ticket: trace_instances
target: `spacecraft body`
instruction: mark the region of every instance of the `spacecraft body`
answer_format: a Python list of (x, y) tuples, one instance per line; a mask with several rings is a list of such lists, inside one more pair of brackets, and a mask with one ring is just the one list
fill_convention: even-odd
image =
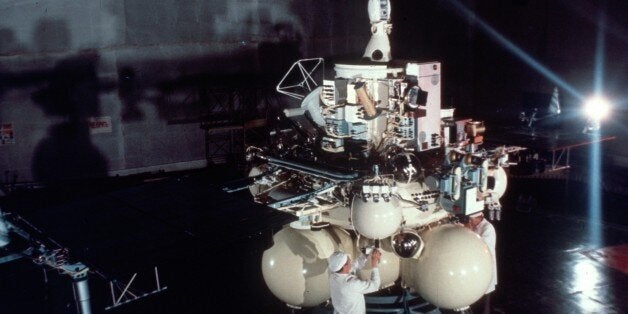
[[(481, 121), (454, 118), (454, 109), (444, 109), (441, 103), (442, 67), (440, 62), (391, 61), (388, 39), (382, 32), (389, 32), (390, 2), (370, 0), (369, 7), (373, 36), (361, 61), (335, 64), (335, 78), (314, 82), (304, 63), (313, 59), (296, 62), (292, 69), (303, 74), (303, 80), (289, 86), (312, 86), (306, 94), (285, 93), (300, 100), (300, 107), (284, 109), (284, 127), (279, 126), (270, 132), (267, 147), (249, 147), (247, 151), (251, 166), (248, 188), (256, 201), (299, 218), (273, 236), (274, 245), (264, 252), (262, 263), (263, 276), (270, 290), (286, 304), (296, 307), (314, 306), (329, 299), (327, 259), (336, 249), (357, 256), (362, 248), (378, 245), (383, 255), (379, 265), (383, 287), (400, 284), (417, 292), (430, 303), (445, 309), (464, 309), (484, 294), (491, 280), (493, 259), (481, 238), (457, 223), (457, 218), (483, 211), (492, 219), (500, 219), (501, 206), (499, 200), (506, 191), (507, 179), (504, 168), (508, 163), (508, 153), (517, 148), (499, 147), (490, 150), (482, 148), (485, 127)], [(359, 270), (357, 276), (369, 279), (370, 268)], [(277, 90), (285, 91), (285, 79), (291, 75), (286, 74)]]
[[(250, 190), (256, 201), (295, 216), (299, 219), (284, 228), (294, 235), (286, 238), (284, 229), (275, 235), (273, 246), (264, 253), (262, 264), (264, 279), (275, 295), (287, 304), (298, 307), (312, 306), (329, 300), (327, 258), (336, 250), (342, 250), (356, 256), (362, 248), (378, 244), (383, 256), (379, 265), (383, 289), (399, 282), (416, 291), (428, 301), (441, 308), (463, 309), (481, 297), (491, 281), (492, 259), (484, 242), (474, 232), (453, 223), (457, 218), (486, 210), (492, 218), (499, 218), (501, 209), (499, 200), (506, 190), (507, 178), (503, 168), (507, 163), (507, 148), (502, 147), (492, 150), (480, 149), (484, 127), (481, 122), (468, 119), (454, 120), (453, 109), (441, 109), (441, 66), (439, 62), (376, 63), (362, 62), (358, 64), (335, 64), (336, 76), (334, 80), (326, 80), (304, 97), (299, 108), (284, 110), (294, 127), (271, 132), (269, 148), (248, 147), (252, 164)], [(329, 235), (328, 228), (344, 230), (352, 236), (348, 239)], [(370, 278), (370, 268), (357, 272), (362, 279)], [(313, 244), (322, 243), (320, 237), (335, 243), (324, 248)], [(312, 271), (313, 260), (318, 262), (317, 273)]]

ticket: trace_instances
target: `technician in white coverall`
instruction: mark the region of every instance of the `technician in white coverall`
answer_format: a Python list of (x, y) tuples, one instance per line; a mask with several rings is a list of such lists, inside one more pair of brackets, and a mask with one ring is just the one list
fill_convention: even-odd
[(469, 220), (468, 227), (474, 232), (480, 236), (487, 245), (492, 258), (493, 268), (492, 280), (484, 296), (483, 313), (491, 313), (490, 299), (490, 295), (495, 289), (497, 282), (496, 249), (496, 232), (494, 226), (489, 221), (485, 219), (482, 212), (477, 213), (469, 216)]
[(364, 294), (374, 292), (378, 290), (380, 285), (380, 277), (378, 265), (381, 254), (377, 249), (374, 249), (370, 256), (370, 260), (372, 268), (370, 280), (360, 280), (355, 274), (355, 272), (365, 266), (368, 257), (362, 253), (356, 261), (352, 261), (348, 254), (338, 251), (334, 253), (328, 258), (330, 275), (329, 280), (331, 298), (334, 309), (334, 313), (343, 314), (361, 314), (366, 313)]

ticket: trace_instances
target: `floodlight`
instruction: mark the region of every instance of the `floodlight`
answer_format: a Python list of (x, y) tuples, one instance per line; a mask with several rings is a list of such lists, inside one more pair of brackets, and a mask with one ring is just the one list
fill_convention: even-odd
[(595, 122), (598, 122), (604, 119), (609, 114), (610, 110), (610, 105), (607, 99), (599, 96), (594, 96), (585, 101), (583, 110), (586, 116), (591, 120)]

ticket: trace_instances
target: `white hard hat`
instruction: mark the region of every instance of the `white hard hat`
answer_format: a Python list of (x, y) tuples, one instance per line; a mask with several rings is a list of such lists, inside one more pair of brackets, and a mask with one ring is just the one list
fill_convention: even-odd
[(344, 266), (348, 259), (348, 255), (346, 253), (339, 251), (335, 251), (328, 259), (329, 266), (328, 267), (330, 271), (335, 272), (339, 271)]
[(471, 218), (483, 217), (483, 213), (484, 212), (480, 211), (478, 212), (477, 212), (468, 216)]

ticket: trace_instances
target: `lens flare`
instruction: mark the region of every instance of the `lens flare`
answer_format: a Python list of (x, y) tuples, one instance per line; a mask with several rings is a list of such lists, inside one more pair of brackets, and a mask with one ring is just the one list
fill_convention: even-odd
[(584, 112), (586, 116), (595, 121), (600, 121), (607, 117), (610, 111), (610, 105), (608, 100), (599, 96), (595, 96), (590, 98), (585, 102), (584, 107)]

